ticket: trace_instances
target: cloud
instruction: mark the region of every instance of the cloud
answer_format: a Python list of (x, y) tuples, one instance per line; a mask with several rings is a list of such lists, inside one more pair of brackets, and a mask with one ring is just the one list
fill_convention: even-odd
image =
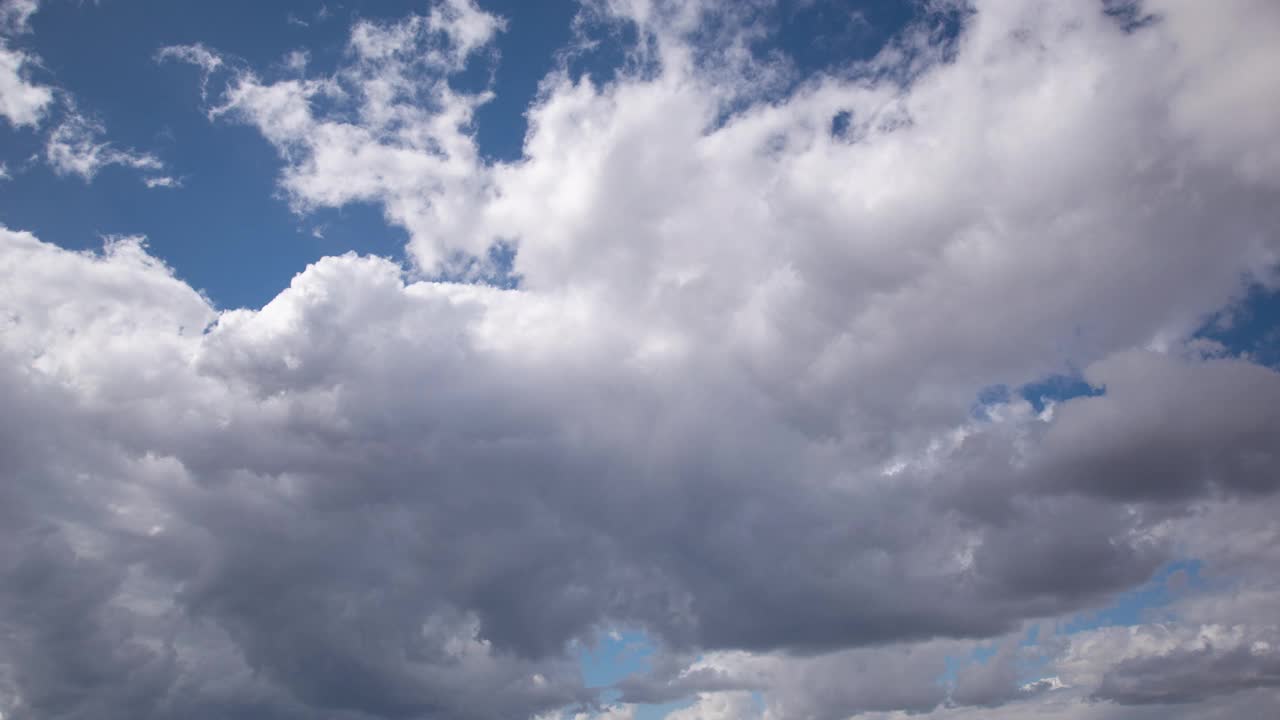
[(171, 176), (154, 176), (145, 178), (143, 181), (147, 188), (181, 188), (183, 183), (182, 179)]
[[(445, 56), (445, 63), (460, 70), (474, 52), (490, 43), (497, 33), (505, 29), (505, 21), (480, 9), (473, 0), (447, 0), (433, 5), (426, 22), (431, 31), (442, 34), (447, 40), (447, 47), (441, 51)], [(353, 42), (357, 42), (357, 37), (353, 35)]]
[(30, 82), (27, 78), (27, 68), (38, 62), (30, 54), (10, 47), (8, 37), (29, 33), (29, 19), (38, 9), (38, 0), (3, 0), (0, 4), (0, 113), (13, 127), (38, 126), (53, 98), (52, 90), (48, 87)]
[(29, 24), (31, 16), (35, 14), (39, 8), (40, 0), (2, 0), (0, 4), (0, 35), (14, 35), (29, 32)]
[(1066, 683), (1089, 689), (1091, 698), (1123, 705), (1164, 705), (1197, 703), (1213, 697), (1255, 689), (1276, 688), (1280, 683), (1280, 668), (1276, 650), (1277, 628), (1273, 625), (1196, 625), (1189, 623), (1106, 628), (1071, 636), (1063, 655), (1055, 662)]
[(756, 703), (749, 693), (709, 693), (700, 695), (693, 705), (673, 711), (667, 716), (668, 720), (746, 720), (762, 717)]
[[(11, 377), (25, 377), (24, 424), (4, 429), (19, 479), (26, 468), (55, 467), (44, 505), (15, 504), (19, 529), (46, 517), (61, 519), (49, 541), (97, 548), (90, 557), (110, 581), (74, 616), (134, 617), (137, 662), (155, 665), (145, 619), (159, 611), (191, 645), (154, 682), (172, 688), (240, 654), (260, 682), (313, 708), (356, 708), (387, 717), (438, 712), (452, 717), (556, 707), (583, 696), (564, 644), (609, 617), (634, 620), (676, 643), (824, 644), (896, 639), (904, 631), (878, 625), (910, 615), (928, 632), (979, 633), (1044, 606), (1018, 593), (967, 595), (926, 589), (965, 567), (938, 561), (950, 551), (903, 514), (902, 530), (865, 525), (866, 511), (900, 504), (891, 488), (872, 484), (851, 495), (814, 485), (803, 491), (774, 492), (775, 468), (814, 463), (805, 445), (771, 440), (752, 427), (766, 420), (742, 407), (732, 429), (719, 439), (699, 433), (691, 446), (721, 457), (709, 466), (658, 433), (636, 448), (634, 430), (647, 424), (618, 407), (653, 412), (655, 398), (634, 394), (651, 369), (617, 370), (615, 343), (560, 301), (474, 286), (404, 282), (388, 261), (350, 257), (324, 259), (263, 310), (217, 313), (132, 240), (116, 240), (102, 257), (70, 253), (12, 232), (5, 237), (5, 306), (17, 309), (5, 334)], [(38, 689), (69, 670), (65, 660), (46, 657), (50, 675), (21, 679), (18, 693), (41, 712)], [(692, 396), (662, 412), (711, 430), (698, 414), (726, 404)], [(790, 568), (757, 582), (739, 562), (744, 552), (777, 569), (775, 551), (791, 556)], [(914, 581), (876, 562), (885, 543), (895, 544), (914, 576)], [(92, 477), (93, 502), (81, 508), (72, 488)], [(858, 613), (842, 614), (822, 598), (844, 595)], [(211, 623), (219, 632), (207, 640), (184, 617)], [(834, 557), (851, 575), (845, 583), (827, 577)], [(25, 435), (53, 424), (60, 431), (34, 444)], [(135, 597), (165, 598), (160, 608), (137, 607)], [(211, 703), (197, 683), (186, 703)], [(731, 534), (745, 524), (764, 545)], [(765, 633), (744, 629), (788, 617)], [(41, 703), (71, 702), (51, 689)], [(701, 519), (669, 512), (684, 503)], [(73, 453), (71, 437), (95, 439)], [(39, 597), (42, 585), (16, 584)], [(739, 437), (761, 446), (746, 453)], [(701, 560), (679, 556), (697, 547)], [(571, 357), (579, 371), (562, 374)]]
[[(16, 408), (3, 429), (6, 483), (5, 630), (10, 661), (21, 669), (4, 693), (6, 717), (44, 716), (53, 708), (74, 706), (97, 717), (131, 717), (162, 712), (152, 704), (167, 696), (190, 716), (218, 716), (243, 703), (240, 712), (288, 718), (320, 706), (340, 715), (346, 707), (389, 717), (441, 713), (451, 717), (490, 717), (564, 705), (581, 697), (576, 667), (566, 659), (535, 662), (495, 651), (471, 609), (431, 600), (435, 579), (423, 574), (394, 581), (409, 557), (433, 544), (410, 517), (389, 507), (369, 515), (339, 511), (324, 541), (290, 498), (290, 476), (241, 470), (238, 461), (218, 469), (216, 442), (195, 474), (166, 451), (141, 450), (135, 432), (147, 426), (184, 445), (190, 438), (168, 414), (169, 402), (191, 402), (193, 427), (232, 420), (236, 403), (216, 379), (218, 363), (200, 359), (204, 333), (216, 316), (206, 301), (146, 254), (137, 238), (113, 240), (102, 255), (74, 254), (7, 231), (3, 234), (6, 319), (4, 381)], [(364, 554), (373, 564), (338, 573), (332, 563), (293, 563), (314, 554), (315, 542), (332, 542), (334, 552)], [(128, 406), (138, 411), (113, 439), (102, 434), (107, 417)], [(49, 453), (82, 433), (91, 438), (62, 463)], [(377, 275), (380, 266), (358, 263), (344, 271)], [(352, 622), (335, 624), (330, 614), (342, 606)], [(366, 573), (387, 571), (371, 594)], [(43, 485), (30, 488), (22, 479), (39, 471)], [(278, 546), (285, 554), (260, 554), (262, 542)], [(398, 548), (390, 555), (376, 547), (388, 541)], [(226, 531), (241, 538), (232, 544), (218, 538)], [(195, 372), (208, 361), (211, 378)], [(62, 640), (65, 627), (81, 629)], [(92, 487), (74, 488), (88, 477)]]
[(673, 658), (645, 677), (633, 677), (619, 685), (624, 702), (665, 702), (693, 695), (699, 698), (687, 717), (797, 717), (832, 720), (878, 711), (928, 712), (947, 700), (947, 688), (937, 680), (946, 669), (948, 656), (958, 653), (968, 644), (951, 641), (932, 641), (905, 646), (850, 649), (813, 656), (796, 656), (791, 654), (732, 651), (708, 653), (691, 661)]
[[(446, 82), (504, 27), (504, 21), (478, 9), (471, 0), (435, 4), (427, 16), (413, 15), (398, 22), (357, 21), (352, 28), (347, 48), (349, 63), (332, 76), (265, 83), (249, 70), (234, 73), (210, 114), (215, 117), (230, 117), (259, 127), (280, 153), (295, 160), (280, 180), (297, 210), (337, 206), (361, 200), (384, 200), (387, 217), (409, 228), (426, 254), (430, 245), (440, 254), (423, 262), (431, 266), (448, 260), (444, 237), (461, 237), (471, 214), (470, 198), (480, 191), (479, 154), (468, 132), (474, 110), (489, 96), (456, 92)], [(201, 67), (204, 80), (225, 61), (203, 46), (164, 47), (157, 57), (188, 61)], [(294, 64), (293, 75), (303, 70)]]
[(1088, 369), (1085, 377), (1096, 386), (1109, 388), (1104, 397), (1065, 403), (1058, 409), (1052, 432), (1045, 439), (1044, 454), (1029, 473), (1061, 487), (1103, 495), (1122, 500), (1155, 500), (1202, 495), (1214, 491), (1249, 495), (1273, 492), (1280, 481), (1280, 458), (1273, 439), (1280, 435), (1280, 374), (1251, 363), (1230, 359), (1217, 359), (1204, 362), (1181, 362), (1160, 354), (1136, 352), (1114, 356)]
[(172, 46), (166, 46), (157, 51), (154, 59), (158, 62), (182, 62), (194, 65), (201, 70), (201, 99), (207, 99), (208, 85), (211, 76), (223, 66), (223, 59), (200, 43), (190, 45)]
[(223, 62), (221, 58), (202, 44), (192, 44), (194, 45), (170, 46), (162, 47), (156, 54), (156, 61), (177, 61), (197, 65), (204, 73), (211, 73), (222, 67)]
[(559, 712), (537, 716), (534, 720), (635, 720), (636, 710), (635, 706), (621, 705), (612, 705), (598, 712)]
[[(163, 163), (154, 155), (116, 148), (109, 142), (101, 139), (106, 130), (101, 124), (78, 113), (73, 109), (50, 134), (46, 143), (45, 158), (54, 171), (60, 175), (75, 174), (89, 183), (103, 167), (118, 165), (138, 170), (157, 171), (164, 169)], [(148, 187), (154, 187), (149, 180)]]
[[(1222, 191), (1184, 203), (1185, 188), (1219, 181), (1257, 187), (1242, 167), (1274, 144), (1269, 132), (1186, 118), (1178, 108), (1204, 93), (1215, 66), (1181, 54), (1186, 23), (1170, 20), (1129, 35), (1095, 8), (1062, 9), (994, 3), (980, 7), (961, 39), (954, 63), (915, 45), (804, 84), (779, 99), (768, 62), (744, 55), (732, 13), (719, 51), (694, 55), (691, 27), (719, 11), (694, 3), (661, 13), (629, 9), (647, 35), (634, 52), (659, 56), (611, 85), (554, 73), (531, 111), (523, 162), (487, 166), (468, 131), (474, 109), (486, 96), (455, 92), (439, 37), (421, 17), (390, 25), (358, 24), (352, 33), (350, 63), (332, 76), (272, 81), (242, 72), (225, 87), (215, 113), (259, 127), (286, 160), (281, 183), (298, 210), (372, 201), (410, 234), (410, 255), (426, 273), (455, 273), (502, 240), (516, 247), (515, 270), (530, 287), (610, 288), (599, 300), (637, 303), (666, 323), (677, 305), (688, 310), (671, 334), (703, 332), (717, 314), (734, 312), (735, 341), (760, 366), (786, 361), (768, 356), (769, 345), (804, 348), (791, 362), (833, 378), (877, 376), (884, 395), (856, 403), (890, 405), (905, 392), (915, 404), (948, 392), (947, 386), (1031, 380), (1050, 366), (1085, 365), (1141, 336), (1139, 344), (1191, 331), (1207, 308), (1223, 305), (1239, 288), (1240, 273), (1262, 273), (1276, 258), (1265, 227), (1275, 219), (1247, 192)], [(1209, 219), (1232, 218), (1225, 252), (1200, 242)], [(1196, 46), (1224, 48), (1237, 40), (1225, 20)], [(780, 335), (754, 312), (805, 317)], [(829, 136), (830, 118), (845, 111), (855, 118), (847, 139)], [(1276, 92), (1269, 75), (1254, 73), (1242, 80), (1257, 97)], [(877, 339), (860, 351), (822, 344), (845, 335)], [(791, 409), (817, 429), (836, 423), (813, 407)], [(946, 349), (903, 366), (899, 361), (927, 342)], [(995, 365), (983, 348), (1024, 338)], [(851, 392), (813, 376), (814, 397)], [(1209, 151), (1230, 138), (1255, 151)], [(1142, 239), (1160, 236), (1167, 246), (1154, 256)], [(956, 377), (921, 384), (919, 371)], [(1265, 56), (1269, 46), (1255, 37), (1248, 46)], [(946, 367), (925, 368), (930, 356)]]
[[(39, 0), (3, 0), (0, 4), (0, 113), (14, 127), (37, 127), (51, 114), (59, 114), (54, 110), (55, 88), (30, 82), (26, 76), (28, 67), (40, 64), (36, 56), (10, 47), (8, 37), (30, 32), (30, 18), (39, 10)], [(79, 113), (70, 94), (59, 89), (61, 116), (46, 138), (45, 158), (57, 174), (78, 174), (88, 183), (103, 166), (122, 165), (140, 169), (158, 170), (164, 166), (153, 155), (118, 149), (100, 138), (106, 131), (102, 124)]]
[[(630, 676), (617, 684), (623, 703), (662, 703), (692, 696), (700, 700), (689, 712), (728, 713), (728, 717), (807, 718), (814, 720), (837, 720), (883, 712), (918, 714), (970, 706), (995, 707), (1027, 700), (1064, 687), (1056, 676), (1028, 682), (1018, 680), (1031, 667), (1045, 667), (1046, 650), (1021, 643), (1026, 633), (1016, 632), (997, 639), (995, 652), (979, 662), (974, 652), (991, 644), (962, 640), (933, 640), (916, 643), (841, 650), (817, 655), (732, 651), (707, 653), (694, 657), (678, 654), (658, 654), (650, 671)], [(939, 679), (954, 672), (954, 679)]]
[(29, 54), (8, 47), (4, 41), (0, 39), (0, 112), (11, 125), (18, 127), (38, 125), (53, 99), (53, 94), (50, 88), (30, 82), (25, 77), (24, 69), (34, 61)]
[(949, 697), (950, 705), (961, 706), (997, 707), (1014, 701), (1033, 697), (1060, 687), (1062, 682), (1055, 677), (1022, 683), (1018, 675), (1025, 670), (1019, 666), (1020, 655), (1034, 655), (1036, 651), (1020, 648), (1018, 638), (1012, 638), (1002, 643), (993, 656), (979, 662), (971, 662), (958, 671), (955, 683)]
[[(875, 59), (792, 83), (788, 64), (753, 53), (750, 12), (700, 3), (612, 3), (597, 5), (584, 33), (631, 25), (639, 41), (612, 82), (554, 71), (531, 107), (523, 159), (508, 164), (481, 159), (472, 136), (472, 113), (488, 94), (457, 91), (449, 80), (488, 48), (503, 22), (461, 2), (396, 22), (357, 21), (334, 74), (274, 77), (197, 45), (163, 49), (158, 57), (196, 63), (211, 86), (210, 116), (255, 126), (282, 157), (281, 185), (298, 211), (370, 201), (410, 232), (409, 265), (351, 254), (317, 260), (264, 307), (220, 310), (131, 238), (112, 239), (101, 253), (71, 253), (22, 232), (0, 232), (0, 383), (13, 408), (0, 423), (0, 632), (0, 700), (5, 716), (478, 718), (634, 714), (634, 702), (697, 696), (686, 717), (832, 718), (900, 712), (956, 717), (1016, 716), (1035, 701), (1063, 717), (1102, 717), (1130, 697), (1157, 697), (1193, 667), (1216, 679), (1194, 694), (1232, 708), (1264, 706), (1269, 664), (1190, 644), (1161, 654), (1097, 654), (1084, 644), (1107, 633), (1061, 639), (1044, 672), (1023, 677), (1018, 643), (1029, 623), (1102, 606), (1176, 557), (1197, 557), (1238, 577), (1273, 562), (1275, 370), (1198, 351), (1190, 338), (1206, 317), (1267, 278), (1277, 258), (1274, 152), (1275, 74), (1249, 71), (1219, 91), (1224, 74), (1275, 57), (1273, 12), (1240, 0), (1201, 23), (1196, 4), (1151, 3), (1162, 19), (1134, 29), (1090, 5), (987, 0), (961, 16), (958, 38), (938, 40), (931, 15)], [(572, 651), (606, 627), (641, 627), (660, 649), (656, 670), (618, 684), (623, 704), (603, 709)], [(1078, 366), (1104, 392), (1039, 410), (1016, 398), (971, 412), (982, 387), (1021, 384)], [(158, 171), (155, 158), (112, 148), (78, 115), (49, 159), (84, 177), (111, 162)], [(513, 250), (514, 289), (459, 281), (501, 241)], [(989, 664), (963, 666), (951, 688), (937, 679), (981, 639), (1004, 643)], [(1186, 615), (1244, 611), (1207, 597)]]
[(1280, 688), (1280, 653), (1271, 642), (1258, 640), (1247, 646), (1219, 648), (1208, 642), (1196, 648), (1181, 648), (1156, 656), (1128, 659), (1120, 662), (1107, 673), (1095, 694), (1098, 698), (1128, 705), (1186, 703), (1198, 702), (1217, 695), (1233, 693), (1252, 688)]

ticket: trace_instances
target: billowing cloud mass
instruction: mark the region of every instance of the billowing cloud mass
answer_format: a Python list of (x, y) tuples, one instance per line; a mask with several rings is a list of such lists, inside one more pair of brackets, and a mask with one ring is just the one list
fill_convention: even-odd
[[(306, 266), (263, 308), (223, 309), (179, 278), (136, 237), (113, 237), (99, 253), (71, 251), (19, 229), (0, 230), (0, 707), (5, 720), (56, 718), (636, 718), (638, 704), (691, 700), (670, 719), (899, 717), (1260, 718), (1280, 703), (1280, 499), (1280, 372), (1196, 334), (1215, 312), (1280, 281), (1280, 6), (1270, 0), (921, 3), (916, 21), (872, 59), (805, 76), (784, 57), (756, 51), (760, 4), (648, 1), (585, 2), (576, 25), (579, 36), (635, 39), (615, 77), (552, 71), (529, 109), (523, 158), (487, 161), (474, 138), (473, 113), (491, 97), (452, 82), (506, 30), (505, 21), (461, 0), (395, 22), (357, 20), (336, 71), (309, 75), (304, 62), (275, 73), (203, 45), (161, 48), (158, 58), (196, 64), (211, 121), (256, 128), (280, 156), (279, 187), (297, 212), (371, 202), (408, 235), (407, 263), (347, 253)], [(657, 647), (651, 667), (602, 692), (586, 684), (576, 652), (614, 627), (640, 629)], [(1167, 616), (1071, 632), (1070, 619), (1153, 582), (1168, 592)], [(104, 148), (82, 132), (57, 151), (50, 137), (49, 160), (87, 178), (105, 162), (152, 169), (152, 157)], [(1042, 401), (986, 391), (1078, 372), (1094, 392)], [(1160, 574), (1174, 560), (1196, 568), (1179, 576)]]

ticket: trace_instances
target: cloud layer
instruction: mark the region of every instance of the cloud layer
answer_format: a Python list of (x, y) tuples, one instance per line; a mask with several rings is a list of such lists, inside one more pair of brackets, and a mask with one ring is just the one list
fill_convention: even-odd
[[(409, 234), (408, 265), (350, 254), (317, 261), (262, 309), (219, 309), (132, 238), (112, 238), (101, 253), (73, 253), (18, 230), (0, 232), (0, 528), (0, 709), (6, 718), (421, 718), (628, 717), (631, 703), (697, 698), (672, 718), (836, 718), (903, 711), (951, 717), (1018, 715), (1027, 703), (1072, 719), (1177, 703), (1183, 713), (1261, 707), (1276, 700), (1276, 609), (1275, 495), (1280, 486), (1280, 374), (1192, 336), (1207, 318), (1255, 284), (1273, 288), (1280, 243), (1280, 91), (1277, 6), (1264, 0), (1090, 4), (985, 0), (969, 8), (937, 2), (875, 59), (802, 79), (786, 60), (756, 52), (757, 16), (739, 6), (635, 1), (587, 3), (578, 26), (584, 37), (630, 27), (638, 40), (612, 81), (553, 72), (531, 107), (522, 160), (486, 162), (472, 137), (472, 113), (488, 94), (458, 90), (450, 81), (502, 33), (503, 21), (461, 1), (395, 23), (356, 22), (341, 68), (313, 76), (298, 62), (277, 78), (199, 45), (163, 49), (159, 57), (198, 65), (213, 119), (252, 125), (281, 155), (281, 188), (299, 211), (372, 201)], [(1143, 585), (1170, 559), (1201, 558), (1208, 587), (1178, 601), (1179, 623), (1053, 635), (1053, 622)], [(650, 673), (623, 681), (616, 708), (585, 687), (574, 649), (619, 626), (642, 628), (661, 649)], [(1023, 384), (1077, 368), (1099, 392), (1038, 408), (1017, 397), (973, 407), (984, 387)], [(998, 649), (939, 682), (979, 642)], [(1027, 650), (1019, 638), (1043, 624), (1043, 646)]]

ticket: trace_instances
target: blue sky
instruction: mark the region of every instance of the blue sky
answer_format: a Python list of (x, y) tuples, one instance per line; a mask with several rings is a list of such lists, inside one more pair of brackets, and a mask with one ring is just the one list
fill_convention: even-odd
[(1280, 508), (1280, 82), (1271, 71), (1280, 16), (1266, 1), (1230, 0), (1214, 10), (1179, 0), (1055, 3), (793, 0), (728, 3), (673, 0), (394, 0), (329, 2), (0, 0), (0, 385), (9, 405), (0, 430), (0, 547), (0, 660), (0, 717), (651, 720), (966, 718), (1248, 717), (1280, 701), (1280, 569), (1274, 513)]

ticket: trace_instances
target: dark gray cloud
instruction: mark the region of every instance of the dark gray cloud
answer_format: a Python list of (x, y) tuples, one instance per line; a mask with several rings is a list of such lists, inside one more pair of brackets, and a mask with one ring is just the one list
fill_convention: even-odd
[(1092, 494), (1123, 501), (1185, 500), (1214, 493), (1253, 495), (1275, 492), (1280, 481), (1280, 373), (1247, 362), (1227, 359), (1190, 363), (1148, 353), (1133, 353), (1114, 357), (1090, 369), (1085, 377), (1097, 386), (1110, 388), (1104, 397), (1063, 403), (1031, 474), (1058, 489)]

